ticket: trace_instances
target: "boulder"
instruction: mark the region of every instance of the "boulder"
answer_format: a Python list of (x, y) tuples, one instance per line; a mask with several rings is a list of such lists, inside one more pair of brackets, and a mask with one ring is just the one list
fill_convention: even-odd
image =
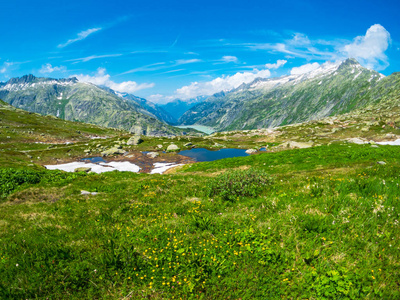
[(129, 145), (137, 145), (143, 142), (143, 141), (140, 136), (141, 135), (135, 135), (137, 136), (132, 136), (127, 142), (126, 144)]
[(157, 152), (147, 152), (149, 153), (145, 154), (151, 158), (155, 158), (159, 156), (159, 153)]
[(91, 168), (89, 167), (77, 167), (79, 168), (75, 168), (74, 171), (75, 172), (85, 172), (87, 173), (91, 171)]
[(247, 154), (253, 154), (257, 152), (257, 150), (255, 149), (249, 149), (245, 151)]
[(356, 144), (364, 144), (368, 143), (368, 142), (359, 138), (351, 138), (347, 139), (348, 142)]
[(192, 144), (193, 143), (189, 142), (183, 145), (186, 147), (192, 146)]
[(177, 145), (173, 144), (170, 144), (167, 148), (167, 152), (180, 151), (180, 149)]
[(117, 154), (124, 154), (125, 152), (123, 149), (119, 149), (114, 147), (109, 149), (108, 149), (102, 152), (101, 153), (102, 156), (105, 156)]

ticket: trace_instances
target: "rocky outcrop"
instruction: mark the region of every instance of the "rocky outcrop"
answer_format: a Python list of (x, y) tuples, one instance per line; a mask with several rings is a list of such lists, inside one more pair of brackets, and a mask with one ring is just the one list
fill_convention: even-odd
[(127, 142), (126, 144), (129, 145), (138, 145), (143, 142), (143, 141), (140, 136), (132, 136)]

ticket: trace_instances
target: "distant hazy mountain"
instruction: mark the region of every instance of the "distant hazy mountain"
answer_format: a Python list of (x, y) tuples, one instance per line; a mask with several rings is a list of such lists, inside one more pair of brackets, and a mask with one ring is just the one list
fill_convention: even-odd
[(158, 106), (165, 111), (175, 119), (175, 124), (178, 123), (178, 119), (187, 111), (199, 103), (204, 101), (210, 96), (200, 96), (195, 98), (187, 100), (175, 99), (174, 101), (166, 103), (167, 104), (160, 104), (156, 105)]
[(93, 84), (79, 82), (76, 78), (62, 79), (38, 78), (32, 75), (27, 75), (20, 78), (13, 78), (4, 83), (0, 83), (0, 98), (13, 106), (45, 115), (51, 115), (59, 117), (66, 120), (77, 121), (128, 130), (141, 134), (158, 135), (180, 134), (181, 130), (168, 125), (158, 120), (158, 111), (150, 111), (151, 104), (147, 105), (147, 109), (142, 103), (147, 104), (146, 100), (133, 100), (134, 96), (119, 97), (113, 90), (99, 87)]
[(387, 77), (377, 72), (364, 68), (355, 59), (349, 59), (340, 63), (325, 64), (316, 70), (304, 74), (283, 76), (279, 78), (265, 79), (257, 79), (249, 84), (244, 84), (238, 88), (228, 93), (214, 96), (188, 110), (179, 120), (180, 124), (187, 125), (197, 124), (210, 126), (220, 130), (233, 130), (262, 128), (302, 122), (322, 118), (328, 116), (349, 112), (353, 110), (379, 101), (389, 95), (396, 95), (400, 89), (396, 78), (400, 75), (396, 74)]

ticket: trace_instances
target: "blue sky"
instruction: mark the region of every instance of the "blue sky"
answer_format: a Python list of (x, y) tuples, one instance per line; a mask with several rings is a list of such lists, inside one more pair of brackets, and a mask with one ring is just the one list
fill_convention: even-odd
[(261, 0), (235, 1), (161, 1), (86, 1), (66, 0), (51, 1), (45, 0), (31, 1), (21, 0), (17, 1), (4, 1), (0, 3), (1, 18), (0, 81), (30, 73), (39, 76), (59, 78), (77, 76), (80, 80), (106, 85), (121, 92), (129, 92), (157, 102), (164, 102), (178, 97), (184, 99), (232, 88), (258, 77), (272, 77), (290, 74), (293, 68), (306, 71), (326, 62), (355, 57), (365, 66), (387, 75), (400, 70), (400, 24), (398, 16), (400, 1), (385, 0), (377, 1), (328, 0), (324, 1)]

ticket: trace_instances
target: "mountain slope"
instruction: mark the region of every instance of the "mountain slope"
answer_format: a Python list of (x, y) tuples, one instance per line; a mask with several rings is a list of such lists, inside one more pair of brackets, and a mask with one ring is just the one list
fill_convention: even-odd
[(124, 99), (111, 92), (89, 83), (81, 83), (75, 78), (63, 79), (38, 78), (31, 75), (27, 75), (20, 78), (14, 78), (5, 83), (0, 83), (0, 98), (13, 106), (45, 115), (52, 115), (67, 120), (84, 122), (103, 126), (129, 130), (138, 134), (157, 135), (180, 134), (181, 130), (169, 126), (158, 120), (149, 113), (144, 113), (145, 110), (138, 103)]
[(271, 79), (258, 79), (247, 85), (243, 85), (222, 97), (211, 97), (188, 111), (180, 118), (179, 122), (186, 125), (197, 124), (211, 126), (219, 130), (252, 129), (268, 127), (275, 127), (281, 125), (296, 123), (317, 119), (332, 115), (345, 113), (378, 101), (387, 91), (383, 89), (380, 93), (376, 92), (389, 81), (383, 75), (371, 70), (364, 68), (354, 59), (349, 59), (341, 63), (331, 64), (325, 64), (318, 69), (305, 74), (287, 76)]
[(163, 104), (162, 104), (156, 105), (161, 108), (172, 116), (178, 120), (183, 114), (191, 108), (200, 103), (204, 101), (209, 97), (207, 96), (200, 96), (195, 98), (184, 101), (180, 99), (175, 99), (174, 101)]
[(124, 99), (126, 99), (132, 101), (138, 105), (142, 108), (140, 111), (145, 114), (147, 114), (164, 122), (168, 124), (173, 125), (177, 123), (177, 119), (164, 109), (161, 107), (143, 98), (140, 98), (131, 94), (123, 93), (117, 93)]

